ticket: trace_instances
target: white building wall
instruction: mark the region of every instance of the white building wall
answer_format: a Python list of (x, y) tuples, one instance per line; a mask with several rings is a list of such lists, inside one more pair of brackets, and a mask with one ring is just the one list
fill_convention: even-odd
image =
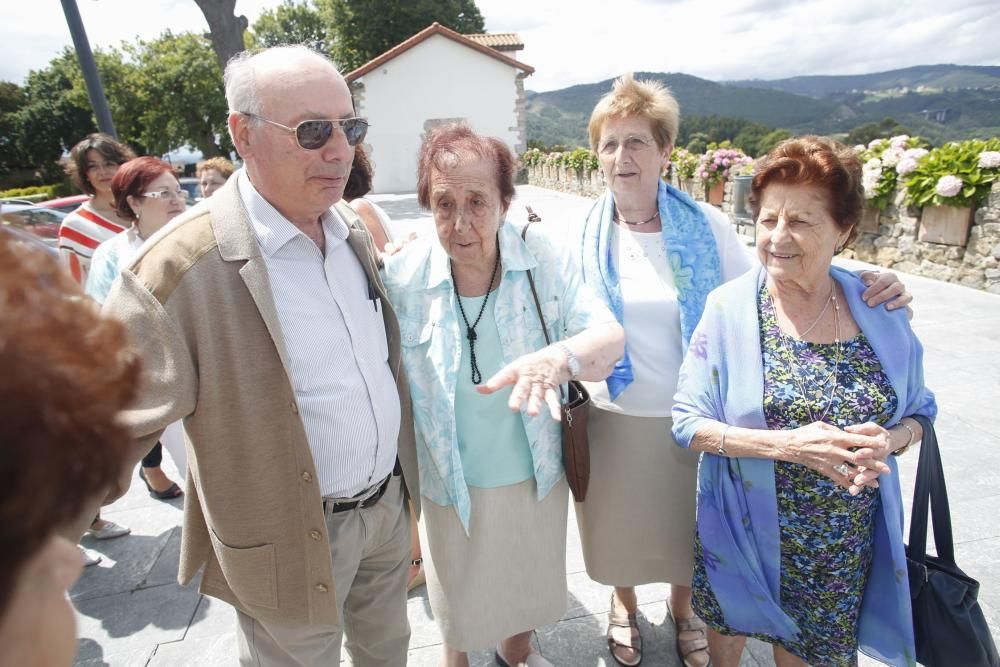
[(357, 80), (365, 86), (358, 109), (359, 115), (367, 116), (371, 125), (365, 144), (369, 149), (375, 172), (373, 190), (377, 193), (414, 192), (416, 185), (416, 157), (428, 121), (443, 119), (463, 119), (478, 133), (503, 139), (514, 152), (518, 141), (516, 107), (516, 77), (520, 70), (440, 35), (433, 36)]

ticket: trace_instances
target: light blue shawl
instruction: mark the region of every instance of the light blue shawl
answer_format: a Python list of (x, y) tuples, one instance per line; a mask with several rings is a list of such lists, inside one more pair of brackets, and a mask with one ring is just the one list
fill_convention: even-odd
[[(762, 633), (781, 638), (792, 638), (799, 632), (795, 622), (782, 611), (780, 601), (780, 547), (773, 460), (768, 459), (725, 457), (703, 452), (699, 468), (696, 529), (704, 551), (709, 582), (729, 626), (743, 633)], [(688, 447), (698, 430), (715, 422), (756, 429), (767, 429), (763, 408), (763, 372), (756, 296), (767, 273), (760, 267), (712, 292), (683, 364), (673, 411), (673, 434), (679, 446)], [(893, 474), (880, 478), (880, 501), (876, 515), (871, 572), (863, 598), (858, 628), (861, 651), (889, 665), (915, 665), (911, 607), (903, 540), (903, 516), (897, 464), (892, 455), (887, 460)], [(903, 312), (868, 307), (860, 297), (865, 287), (857, 276), (835, 266), (829, 271), (843, 288), (850, 311), (877, 355), (899, 401), (887, 428), (904, 416), (923, 414), (933, 419), (937, 409), (932, 392), (923, 386), (922, 349)]]
[[(683, 342), (686, 346), (700, 318), (709, 293), (721, 283), (721, 264), (715, 239), (707, 218), (691, 197), (660, 180), (657, 197), (662, 226), (662, 237), (674, 278), (680, 310), (680, 323)], [(623, 324), (624, 307), (618, 273), (611, 252), (615, 208), (613, 194), (608, 190), (595, 202), (583, 226), (578, 229), (579, 256), (585, 282), (603, 287), (595, 290), (604, 300), (620, 324)], [(611, 399), (615, 399), (634, 379), (627, 349), (606, 381)]]

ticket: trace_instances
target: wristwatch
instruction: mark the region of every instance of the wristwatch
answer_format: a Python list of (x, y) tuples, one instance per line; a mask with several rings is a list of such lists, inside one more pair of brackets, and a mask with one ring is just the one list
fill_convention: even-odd
[(568, 346), (561, 342), (556, 342), (555, 345), (566, 355), (567, 361), (567, 366), (572, 380), (576, 380), (580, 372), (580, 364), (578, 359), (576, 356)]

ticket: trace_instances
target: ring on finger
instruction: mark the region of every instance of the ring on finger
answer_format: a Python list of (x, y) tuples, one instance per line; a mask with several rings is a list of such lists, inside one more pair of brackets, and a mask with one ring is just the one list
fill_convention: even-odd
[(837, 472), (843, 476), (848, 476), (850, 471), (849, 466), (845, 463), (841, 463), (833, 466), (833, 470)]

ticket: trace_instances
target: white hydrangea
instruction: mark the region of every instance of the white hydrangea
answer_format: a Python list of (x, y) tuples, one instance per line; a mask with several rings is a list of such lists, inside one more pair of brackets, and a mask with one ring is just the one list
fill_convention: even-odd
[(1000, 168), (1000, 151), (985, 151), (979, 154), (978, 166), (983, 169), (991, 169)]
[(953, 175), (945, 175), (939, 179), (935, 187), (935, 192), (942, 197), (952, 197), (960, 193), (964, 184), (961, 179)]
[(917, 168), (919, 159), (929, 152), (926, 148), (912, 148), (905, 150), (896, 165), (897, 175), (904, 176), (912, 172)]

